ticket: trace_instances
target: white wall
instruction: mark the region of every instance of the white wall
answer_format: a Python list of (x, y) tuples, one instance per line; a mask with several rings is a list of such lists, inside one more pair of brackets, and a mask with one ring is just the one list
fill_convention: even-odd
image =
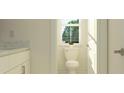
[[(30, 41), (31, 55), (31, 73), (50, 73), (50, 43), (50, 20), (45, 19), (43, 20), (38, 20), (40, 19), (36, 20), (37, 19), (29, 20), (24, 20), (26, 19), (22, 20), (23, 19), (19, 20), (11, 20), (7, 19), (9, 20), (0, 20), (0, 35), (2, 35), (0, 39), (0, 41), (17, 41), (21, 40), (25, 41), (28, 40)], [(9, 34), (12, 29), (15, 32), (15, 36), (13, 38), (9, 36), (11, 35)]]
[(1, 31), (2, 27), (2, 22), (0, 22), (0, 42), (2, 38), (2, 29)]

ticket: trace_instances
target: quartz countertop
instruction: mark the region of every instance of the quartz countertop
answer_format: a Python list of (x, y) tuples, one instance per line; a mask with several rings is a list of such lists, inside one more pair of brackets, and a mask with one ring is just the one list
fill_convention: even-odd
[(0, 57), (9, 55), (14, 54), (20, 52), (26, 51), (30, 49), (28, 48), (19, 48), (17, 49), (12, 49), (4, 50), (0, 50)]

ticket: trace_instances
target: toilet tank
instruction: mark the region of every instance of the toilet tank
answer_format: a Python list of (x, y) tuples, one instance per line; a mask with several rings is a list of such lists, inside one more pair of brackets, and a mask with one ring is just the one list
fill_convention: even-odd
[(70, 61), (71, 60), (77, 60), (79, 53), (79, 47), (75, 46), (67, 46), (69, 47), (64, 47), (64, 51), (66, 60)]

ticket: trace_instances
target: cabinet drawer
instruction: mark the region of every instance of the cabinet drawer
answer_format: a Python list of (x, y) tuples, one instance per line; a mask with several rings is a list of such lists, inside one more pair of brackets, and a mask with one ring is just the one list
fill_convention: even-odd
[(8, 70), (9, 68), (8, 69), (9, 65), (8, 62), (9, 64), (9, 56), (3, 56), (5, 57), (0, 57), (0, 74), (1, 74)]

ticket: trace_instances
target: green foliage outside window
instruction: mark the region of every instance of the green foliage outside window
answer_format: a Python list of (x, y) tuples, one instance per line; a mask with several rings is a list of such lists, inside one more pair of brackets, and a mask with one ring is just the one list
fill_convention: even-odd
[[(71, 45), (75, 43), (79, 43), (79, 26), (65, 26), (64, 31), (62, 36), (62, 40), (66, 43), (72, 44)], [(79, 20), (71, 20), (73, 21), (69, 21), (68, 24), (78, 24), (79, 22)]]
[(79, 20), (78, 19), (76, 20), (72, 20), (69, 22), (67, 23), (70, 24), (79, 24)]

